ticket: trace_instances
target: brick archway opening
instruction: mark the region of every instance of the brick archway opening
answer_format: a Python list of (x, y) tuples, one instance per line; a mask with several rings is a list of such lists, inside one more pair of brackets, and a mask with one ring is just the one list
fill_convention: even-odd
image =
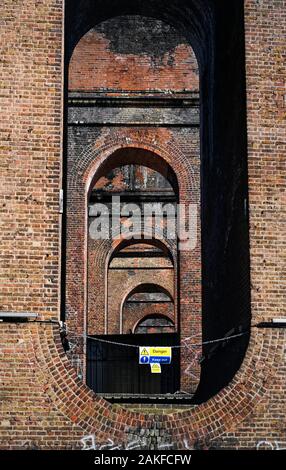
[[(181, 299), (187, 299), (184, 285), (180, 286), (179, 267), (181, 272), (199, 285), (200, 279), (194, 276), (192, 268), (199, 251), (178, 253), (177, 219), (177, 205), (181, 200), (187, 203), (185, 187), (193, 182), (191, 175), (178, 165), (178, 177), (170, 163), (159, 155), (147, 149), (132, 147), (119, 149), (100, 162), (96, 172), (90, 173), (87, 179), (89, 186), (87, 191), (89, 220), (88, 237), (88, 282), (87, 333), (93, 337), (93, 341), (99, 341), (98, 335), (114, 335), (125, 335), (124, 341), (128, 342), (127, 332), (133, 334), (132, 319), (124, 323), (127, 310), (134, 321), (150, 314), (150, 303), (153, 309), (152, 302), (126, 303), (129, 293), (141, 285), (161, 284), (166, 292), (171, 292), (172, 302), (157, 299), (156, 306), (159, 312), (166, 313), (175, 324), (169, 339), (175, 346), (180, 340), (180, 336), (200, 335), (201, 326), (200, 322), (199, 299), (197, 305), (188, 311), (184, 306), (181, 310)], [(177, 353), (175, 380), (166, 391), (193, 393), (198, 383), (199, 373), (198, 363), (193, 366), (197, 373), (195, 381), (183, 374), (187, 366), (184, 354), (180, 355), (182, 368), (181, 385), (179, 377), (180, 357)], [(98, 210), (104, 206), (107, 210), (104, 221), (108, 216), (108, 225), (106, 246), (114, 247), (110, 254), (102, 252), (102, 240), (98, 240), (94, 234), (95, 227), (102, 229), (102, 222)], [(92, 375), (90, 357), (87, 364), (88, 381), (96, 391), (104, 392), (104, 384)], [(114, 225), (110, 223), (109, 210), (120, 211), (119, 221), (124, 233), (114, 233)], [(129, 237), (130, 223), (128, 210), (136, 210), (140, 210), (138, 227), (132, 218), (132, 233)], [(146, 220), (145, 215), (146, 206), (155, 210)], [(97, 353), (92, 347), (87, 351), (97, 358)], [(117, 393), (121, 386), (119, 377), (115, 386)], [(174, 230), (171, 239), (169, 229), (172, 221)], [(111, 384), (107, 383), (108, 393), (112, 392)], [(103, 260), (99, 268), (98, 256)], [(157, 341), (159, 346), (161, 339), (159, 333)], [(150, 341), (147, 337), (141, 340), (146, 342)], [(124, 230), (127, 225), (127, 238)], [(106, 371), (109, 364), (105, 364)], [(158, 204), (161, 205), (158, 213)]]
[(155, 312), (153, 315), (146, 316), (137, 323), (133, 328), (133, 333), (138, 334), (142, 332), (147, 332), (148, 334), (152, 333), (156, 333), (160, 332), (161, 333), (172, 332), (175, 330), (175, 326), (173, 322), (169, 317), (165, 315), (161, 315)]
[[(250, 321), (248, 228), (245, 210), (247, 199), (247, 184), (245, 130), (245, 107), (235, 105), (244, 102), (244, 58), (243, 39), (243, 2), (238, 2), (234, 5), (225, 4), (224, 9), (228, 10), (223, 15), (231, 20), (227, 24), (220, 21), (220, 13), (211, 1), (190, 2), (186, 10), (184, 2), (177, 8), (174, 4), (154, 9), (151, 3), (131, 2), (127, 1), (113, 12), (119, 15), (144, 15), (168, 22), (183, 33), (194, 49), (200, 66), (201, 118), (202, 132), (201, 136), (202, 168), (202, 210), (203, 226), (202, 239), (203, 274), (202, 278), (203, 300), (203, 320), (204, 340), (223, 335), (227, 332), (241, 327), (246, 329)], [(242, 363), (249, 339), (245, 337), (238, 346), (229, 344), (229, 361), (225, 361), (225, 354), (217, 352), (214, 359), (205, 350), (208, 360), (203, 363), (203, 376), (196, 400), (201, 403), (214, 395), (232, 379)], [(108, 7), (89, 0), (80, 12), (75, 3), (71, 2), (67, 9), (67, 58), (66, 67), (78, 40), (94, 26), (111, 17)], [(234, 28), (238, 33), (230, 60), (223, 60), (225, 39), (233, 34)], [(104, 146), (106, 141), (114, 139), (115, 133), (111, 136), (105, 135), (98, 146)], [(230, 117), (227, 121), (228, 133), (225, 128), (225, 116)], [(153, 136), (155, 144), (159, 133), (155, 132)], [(220, 29), (225, 32), (220, 36), (216, 33)], [(214, 373), (214, 365), (218, 367), (219, 373)], [(227, 138), (232, 135), (231, 143)], [(122, 134), (122, 128), (118, 132)]]
[(121, 309), (122, 323), (122, 332), (127, 333), (129, 332), (133, 334), (138, 326), (143, 320), (153, 316), (167, 318), (172, 322), (173, 326), (172, 332), (178, 331), (178, 316), (175, 311), (175, 306), (172, 293), (161, 285), (152, 283), (141, 283), (131, 290), (123, 300)]

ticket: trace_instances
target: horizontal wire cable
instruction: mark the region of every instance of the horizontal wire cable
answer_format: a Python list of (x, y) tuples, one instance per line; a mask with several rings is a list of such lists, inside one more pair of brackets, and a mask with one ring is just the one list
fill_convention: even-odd
[[(250, 330), (247, 330), (247, 331), (236, 334), (235, 335), (227, 336), (211, 340), (200, 342), (202, 343), (193, 343), (186, 345), (182, 345), (168, 346), (173, 349), (186, 348), (191, 347), (189, 346), (195, 347), (222, 342), (223, 342), (243, 336), (250, 333)], [(106, 343), (121, 346), (139, 348), (144, 346), (118, 342), (109, 340), (107, 340), (100, 338), (96, 338), (92, 336), (88, 335), (81, 335), (71, 332), (71, 336), (74, 337), (81, 337), (90, 339), (94, 341)], [(191, 339), (198, 336), (197, 334), (196, 336), (187, 338), (187, 339)], [(67, 336), (69, 336), (69, 332), (67, 332)], [(186, 341), (186, 338), (185, 340), (183, 339), (182, 341)], [(153, 346), (149, 346), (147, 347), (151, 347)], [(161, 346), (159, 347), (163, 347), (165, 346)]]

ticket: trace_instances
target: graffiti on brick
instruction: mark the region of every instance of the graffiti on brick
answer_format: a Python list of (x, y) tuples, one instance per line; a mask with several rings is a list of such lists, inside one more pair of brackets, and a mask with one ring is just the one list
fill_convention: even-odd
[(145, 447), (145, 443), (144, 439), (138, 438), (131, 441), (125, 444), (119, 444), (115, 443), (112, 439), (108, 438), (107, 442), (103, 443), (96, 443), (96, 435), (87, 435), (82, 438), (81, 441), (82, 446), (82, 450), (135, 450), (139, 450)]
[[(275, 441), (262, 440), (257, 443), (256, 448), (258, 450), (286, 450), (285, 442), (284, 444), (275, 440)], [(285, 447), (280, 447), (283, 446)]]
[[(106, 442), (102, 443), (98, 443), (94, 434), (90, 434), (83, 437), (80, 441), (82, 446), (81, 450), (136, 450), (149, 449), (148, 444), (148, 440), (146, 437), (142, 437), (138, 436), (124, 444), (123, 443), (119, 444), (108, 438)], [(175, 444), (172, 442), (167, 442), (160, 440), (156, 446), (157, 450), (170, 450), (175, 448)], [(192, 450), (189, 440), (184, 437), (182, 445), (183, 449)]]

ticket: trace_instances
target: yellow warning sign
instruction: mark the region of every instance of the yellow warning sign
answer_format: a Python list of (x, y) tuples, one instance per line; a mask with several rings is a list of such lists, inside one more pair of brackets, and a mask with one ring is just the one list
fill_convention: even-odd
[(149, 350), (145, 347), (141, 348), (143, 347), (140, 347), (140, 356), (148, 356), (150, 355)]
[(161, 371), (161, 364), (159, 363), (153, 363), (151, 364), (150, 365), (151, 369), (151, 373), (159, 373), (160, 375)]
[(172, 359), (172, 347), (158, 346), (140, 346), (139, 349), (139, 364), (148, 364), (155, 363), (170, 364)]
[(170, 347), (149, 347), (149, 352), (150, 356), (163, 357), (168, 356), (166, 357), (171, 357), (172, 355), (172, 348)]

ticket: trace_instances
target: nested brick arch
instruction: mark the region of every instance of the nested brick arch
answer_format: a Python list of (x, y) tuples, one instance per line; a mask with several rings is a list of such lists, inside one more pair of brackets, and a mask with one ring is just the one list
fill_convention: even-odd
[[(97, 247), (97, 251), (95, 259), (95, 266), (98, 267), (103, 265), (108, 266), (112, 260), (115, 255), (122, 249), (128, 246), (144, 242), (144, 244), (157, 247), (161, 249), (169, 256), (175, 267), (177, 263), (176, 248), (176, 241), (172, 239), (173, 240), (164, 239), (163, 240), (146, 238), (150, 236), (150, 232), (143, 231), (141, 232), (134, 232), (135, 239), (126, 240), (126, 239), (103, 240), (99, 240)], [(160, 233), (155, 227), (155, 235)]]
[[(122, 149), (136, 149), (140, 151), (145, 150), (147, 155), (145, 162), (139, 157), (135, 163), (144, 165), (154, 168), (156, 165), (160, 173), (160, 165), (157, 166), (154, 156), (163, 163), (169, 166), (173, 174), (171, 181), (179, 193), (181, 199), (183, 194), (190, 191), (190, 195), (195, 203), (199, 188), (199, 182), (192, 165), (191, 158), (184, 153), (181, 148), (182, 144), (176, 141), (173, 135), (166, 130), (150, 128), (148, 130), (143, 129), (128, 129), (127, 136), (125, 130), (116, 129), (116, 133), (109, 132), (102, 136), (100, 140), (88, 145), (73, 163), (69, 169), (68, 182), (69, 187), (73, 189), (80, 187), (84, 184), (87, 195), (97, 179), (105, 172), (123, 163), (124, 159), (118, 158), (116, 165), (114, 160), (106, 161), (115, 153)], [(130, 155), (124, 160), (128, 163), (134, 162), (134, 158)], [(173, 181), (175, 176), (177, 181)]]
[[(73, 234), (67, 244), (68, 263), (67, 270), (67, 323), (69, 328), (81, 335), (87, 332), (87, 307), (88, 301), (87, 278), (88, 267), (87, 263), (88, 249), (87, 205), (90, 191), (96, 180), (106, 168), (114, 167), (124, 161), (124, 150), (128, 155), (128, 162), (139, 163), (133, 159), (145, 154), (147, 166), (162, 164), (167, 168), (171, 168), (169, 173), (173, 179), (173, 185), (177, 184), (179, 201), (188, 207), (189, 203), (195, 204), (199, 207), (199, 183), (192, 167), (192, 159), (184, 153), (176, 143), (170, 139), (162, 145), (162, 137), (166, 137), (166, 131), (161, 136), (158, 130), (143, 130), (137, 129), (128, 131), (128, 138), (124, 133), (117, 132), (117, 137), (112, 139), (105, 136), (104, 142), (96, 142), (88, 147), (84, 153), (78, 157), (75, 163), (71, 168), (68, 176), (67, 219), (68, 231)], [(180, 330), (182, 339), (195, 334), (199, 337), (201, 333), (201, 274), (200, 251), (200, 223), (197, 227), (197, 246), (191, 251), (181, 251), (179, 255), (180, 283)], [(190, 376), (183, 377), (186, 381), (185, 388), (194, 391), (198, 384), (199, 376), (199, 365), (196, 363), (197, 378), (194, 382)], [(95, 305), (99, 308), (104, 308), (104, 290), (97, 298)], [(108, 243), (100, 244), (99, 253), (107, 247)], [(104, 272), (102, 271), (97, 279), (104, 281)], [(116, 161), (109, 163), (115, 155)], [(94, 270), (94, 266), (91, 262), (90, 270)]]
[(135, 287), (131, 289), (124, 299), (124, 302), (128, 300), (130, 297), (136, 293), (148, 292), (149, 291), (163, 293), (171, 300), (173, 301), (174, 299), (174, 293), (171, 288), (167, 288), (161, 283), (148, 282), (148, 283), (141, 282)]
[(141, 326), (144, 322), (145, 321), (151, 319), (155, 319), (168, 320), (171, 324), (174, 332), (175, 330), (175, 325), (173, 316), (166, 312), (163, 313), (156, 311), (155, 310), (153, 314), (148, 314), (144, 316), (137, 320), (131, 329), (132, 333), (134, 334), (136, 333), (136, 329)]
[[(67, 214), (69, 230), (74, 232), (74, 238), (71, 245), (68, 241), (67, 247), (68, 255), (71, 261), (69, 268), (67, 287), (72, 286), (73, 298), (75, 301), (75, 297), (83, 299), (85, 294), (82, 286), (76, 285), (74, 288), (73, 280), (77, 283), (78, 278), (86, 275), (82, 271), (85, 267), (85, 256), (87, 252), (86, 237), (85, 235), (87, 231), (86, 222), (86, 216), (88, 193), (96, 177), (96, 173), (107, 158), (119, 149), (136, 147), (142, 149), (155, 153), (165, 160), (174, 170), (178, 180), (180, 202), (186, 202), (190, 199), (192, 203), (199, 202), (199, 189), (197, 179), (194, 174), (192, 167), (191, 162), (177, 146), (172, 143), (167, 143), (164, 147), (155, 141), (158, 139), (157, 131), (149, 132), (149, 140), (146, 139), (146, 131), (137, 131), (130, 132), (128, 137), (117, 132), (117, 139), (110, 139), (106, 138), (105, 141), (100, 143), (96, 142), (88, 147), (83, 154), (79, 155), (75, 163), (70, 169), (68, 179), (67, 206)], [(82, 312), (83, 302), (82, 300), (78, 302), (74, 301), (72, 309), (69, 300), (67, 300), (67, 312), (74, 312), (78, 311), (77, 316), (81, 324), (83, 316)], [(74, 265), (74, 256), (78, 262)], [(102, 249), (105, 243), (101, 244)], [(76, 329), (78, 325), (73, 325)], [(68, 280), (72, 277), (71, 281)]]
[[(143, 244), (158, 248), (167, 255), (174, 268), (162, 280), (162, 274), (160, 271), (155, 275), (145, 271), (143, 276), (142, 271), (132, 276), (128, 276), (123, 288), (120, 282), (120, 294), (117, 301), (112, 302), (112, 309), (115, 316), (119, 311), (119, 317), (120, 333), (124, 333), (124, 320), (123, 316), (125, 303), (130, 295), (138, 291), (140, 287), (151, 285), (155, 286), (160, 284), (162, 292), (164, 289), (172, 299), (174, 304), (174, 320), (178, 323), (178, 307), (179, 303), (178, 294), (179, 289), (178, 268), (177, 241), (173, 239), (169, 240), (166, 238), (162, 240), (154, 238), (145, 240), (144, 237), (149, 234), (145, 232), (135, 234), (136, 238), (132, 240), (114, 240), (112, 250), (106, 257), (106, 283), (108, 290), (112, 287), (108, 285), (108, 269), (112, 260), (119, 252), (127, 247)], [(91, 275), (92, 282), (96, 282), (94, 271)], [(106, 313), (106, 324), (108, 323), (107, 316), (113, 316), (111, 312)], [(155, 238), (157, 232), (155, 226)]]
[(129, 246), (135, 245), (139, 243), (143, 243), (147, 245), (153, 246), (158, 248), (167, 255), (174, 265), (177, 263), (177, 258), (176, 254), (177, 244), (176, 240), (165, 237), (164, 239), (159, 239), (159, 236), (156, 239), (156, 233), (158, 236), (160, 232), (159, 232), (157, 227), (154, 227), (155, 237), (151, 239), (150, 236), (152, 233), (144, 230), (140, 232), (134, 232), (134, 239), (118, 239), (113, 240), (112, 245), (112, 252), (110, 252), (108, 259), (108, 263), (110, 263), (115, 255), (121, 250)]
[[(104, 322), (102, 316), (96, 317), (89, 315), (87, 329), (89, 333), (102, 331), (106, 331), (107, 311), (106, 313), (107, 279), (108, 267), (113, 258), (119, 251), (125, 247), (142, 242), (145, 244), (158, 247), (168, 255), (172, 261), (174, 268), (174, 290), (176, 290), (177, 282), (177, 268), (178, 264), (177, 253), (177, 245), (175, 240), (146, 239), (150, 234), (146, 232), (135, 233), (136, 239), (132, 240), (127, 240), (123, 239), (107, 240), (89, 241), (89, 269), (88, 276), (89, 284), (94, 287), (88, 290), (88, 312), (105, 311)], [(177, 307), (177, 299), (175, 295), (175, 303)]]
[[(88, 327), (88, 334), (92, 334), (123, 333), (122, 329), (123, 323), (123, 309), (124, 303), (130, 292), (137, 288), (139, 285), (151, 283), (159, 283), (176, 298), (175, 307), (176, 317), (178, 304), (177, 295), (178, 291), (177, 284), (178, 280), (174, 268), (168, 271), (168, 275), (166, 275), (162, 281), (162, 273), (158, 268), (158, 272), (150, 274), (148, 270), (134, 270), (133, 276), (127, 275), (124, 269), (122, 282), (118, 282), (118, 276), (116, 279), (116, 286), (112, 283), (109, 270), (110, 260), (114, 253), (106, 250), (106, 257), (104, 261), (103, 253), (101, 270), (104, 270), (104, 281), (98, 278), (98, 268), (94, 270), (93, 259), (89, 260), (89, 266), (88, 285), (89, 289), (87, 313)], [(95, 257), (98, 250), (96, 246), (95, 250), (89, 251), (89, 257)], [(101, 311), (100, 309), (97, 297), (101, 298)], [(104, 325), (100, 326), (103, 321), (103, 317), (102, 312), (104, 312)], [(140, 244), (140, 240), (135, 241)]]
[[(196, 55), (200, 68), (201, 138), (202, 210), (202, 257), (203, 273), (202, 280), (204, 328), (204, 335), (206, 339), (224, 334), (229, 329), (242, 324), (247, 328), (250, 322), (250, 295), (248, 221), (245, 212), (248, 198), (245, 87), (244, 0), (215, 2), (211, 0), (175, 0), (171, 2), (159, 1), (124, 0), (115, 4), (110, 0), (86, 0), (83, 5), (75, 0), (70, 0), (66, 6), (66, 73), (68, 68), (68, 62), (74, 48), (82, 36), (95, 25), (117, 15), (139, 15), (153, 17), (171, 24), (183, 33), (191, 45)], [(229, 351), (233, 360), (226, 363), (223, 354), (217, 354), (212, 362), (204, 368), (203, 377), (204, 386), (200, 393), (199, 401), (208, 399), (229, 382), (241, 365), (248, 343), (247, 337), (238, 347), (229, 345)], [(220, 373), (212, 374), (214, 362), (220, 364)]]
[[(147, 276), (146, 279), (142, 278), (141, 277), (140, 281), (132, 279), (132, 282), (128, 283), (128, 284), (125, 288), (122, 293), (120, 307), (120, 325), (121, 333), (123, 333), (123, 322), (124, 308), (127, 301), (134, 293), (139, 292), (143, 288), (147, 286), (151, 286), (155, 287), (160, 288), (162, 292), (164, 292), (173, 300), (176, 294), (175, 289), (174, 281), (172, 279), (172, 284), (166, 280), (160, 278), (152, 277), (152, 281)], [(141, 313), (140, 310), (137, 314), (137, 317), (141, 318), (147, 314)], [(172, 317), (173, 320), (176, 321), (176, 312), (174, 309), (174, 314)]]
[[(128, 292), (128, 294), (123, 296), (120, 314), (122, 319), (121, 322), (123, 332), (132, 331), (133, 334), (139, 323), (151, 317), (155, 317), (166, 318), (172, 321), (175, 331), (176, 329), (177, 318), (174, 298), (176, 298), (176, 283), (174, 283), (174, 287), (173, 289), (165, 283), (161, 281), (160, 284), (155, 284), (153, 279), (148, 283), (140, 283)], [(135, 309), (135, 311), (128, 311), (127, 304), (128, 300), (136, 293), (145, 293), (148, 292), (155, 292), (163, 293), (169, 299), (170, 305), (169, 311), (168, 312), (166, 304), (158, 305), (154, 306), (152, 302), (144, 308), (140, 304), (140, 309)]]

